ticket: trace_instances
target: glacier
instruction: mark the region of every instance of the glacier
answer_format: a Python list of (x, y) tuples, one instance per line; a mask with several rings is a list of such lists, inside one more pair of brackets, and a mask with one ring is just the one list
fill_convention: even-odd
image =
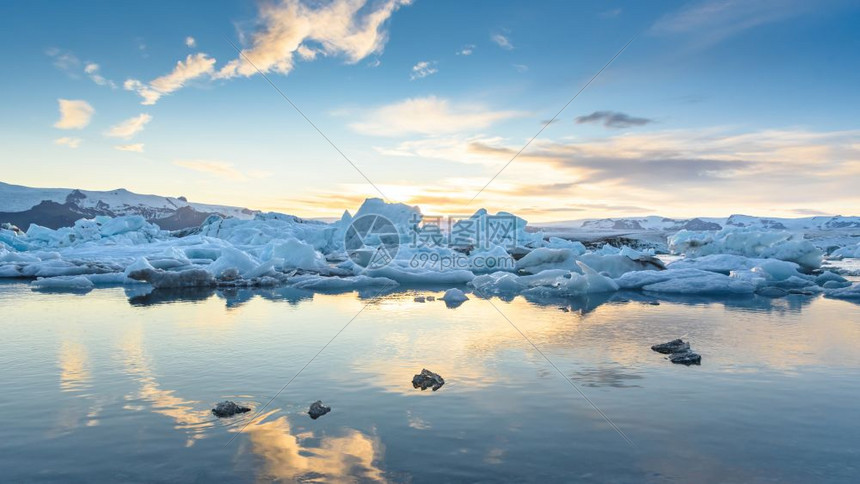
[[(494, 218), (510, 221), (507, 243), (482, 244), (479, 236), (462, 236), (457, 245), (433, 244), (421, 238), (428, 222), (418, 207), (375, 199), (367, 199), (353, 215), (347, 211), (339, 221), (327, 223), (276, 213), (257, 213), (251, 218), (210, 216), (200, 226), (174, 231), (164, 230), (140, 215), (98, 216), (77, 220), (72, 226), (53, 229), (32, 223), (25, 231), (7, 224), (0, 228), (0, 278), (29, 280), (33, 290), (86, 292), (107, 285), (144, 286), (157, 289), (219, 287), (286, 287), (314, 291), (372, 290), (380, 292), (403, 285), (457, 289), (449, 297), (459, 299), (463, 289), (481, 297), (579, 297), (627, 290), (645, 293), (719, 295), (779, 295), (800, 292), (844, 299), (858, 299), (860, 285), (832, 271), (827, 261), (860, 257), (860, 245), (847, 244), (833, 248), (828, 255), (800, 232), (760, 226), (729, 226), (715, 230), (679, 230), (666, 238), (666, 248), (674, 257), (662, 259), (653, 247), (589, 246), (528, 225), (526, 220), (506, 212), (490, 213), (481, 208), (461, 223), (483, 228)], [(370, 214), (392, 223), (399, 243), (380, 267), (367, 266), (367, 260), (350, 250), (351, 237), (385, 238), (348, 230), (353, 222)], [(708, 228), (708, 224), (692, 224), (688, 227)]]

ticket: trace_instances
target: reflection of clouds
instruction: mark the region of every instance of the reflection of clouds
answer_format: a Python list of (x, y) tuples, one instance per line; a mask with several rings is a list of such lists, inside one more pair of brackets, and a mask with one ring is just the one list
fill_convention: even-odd
[(431, 426), (428, 422), (421, 418), (415, 415), (413, 415), (411, 411), (407, 410), (407, 418), (409, 427), (418, 430), (426, 430), (431, 428)]
[(251, 445), (251, 451), (265, 460), (261, 480), (277, 480), (311, 482), (349, 482), (362, 481), (385, 482), (383, 473), (376, 463), (380, 461), (383, 453), (381, 443), (377, 437), (369, 437), (356, 430), (348, 429), (345, 435), (338, 437), (326, 436), (316, 437), (310, 432), (294, 434), (289, 422), (285, 416), (266, 422), (263, 421), (277, 411), (272, 411), (257, 419), (245, 428), (243, 433), (247, 435)]
[[(127, 395), (126, 400), (140, 399), (149, 403), (153, 412), (166, 416), (174, 420), (176, 430), (184, 430), (188, 435), (187, 446), (193, 445), (195, 441), (206, 437), (205, 431), (213, 425), (210, 410), (206, 409), (201, 410), (194, 407), (200, 402), (187, 400), (174, 395), (174, 391), (161, 389), (150, 367), (151, 363), (143, 350), (141, 334), (137, 333), (126, 340), (122, 348), (122, 354), (126, 368), (126, 372), (138, 381), (140, 385), (139, 393)], [(129, 410), (143, 410), (139, 406), (128, 405), (124, 407)]]
[(91, 387), (91, 373), (89, 367), (88, 355), (85, 348), (77, 342), (66, 341), (61, 344), (58, 356), (58, 365), (60, 369), (60, 390), (66, 392), (79, 392)]
[[(843, 304), (794, 298), (775, 300), (761, 298), (658, 297), (665, 303), (659, 306), (642, 305), (637, 300), (653, 301), (654, 296), (633, 293), (620, 295), (623, 299), (594, 304), (592, 300), (567, 299), (567, 307), (576, 310), (561, 313), (558, 300), (546, 306), (519, 297), (508, 303), (495, 298), (491, 301), (568, 375), (587, 386), (625, 388), (638, 385), (648, 371), (630, 373), (630, 369), (665, 365), (669, 362), (649, 349), (651, 345), (681, 336), (692, 341), (696, 350), (712, 363), (706, 369), (722, 373), (769, 370), (790, 371), (817, 365), (852, 365), (860, 361), (860, 327), (853, 323)], [(366, 348), (352, 361), (353, 372), (342, 375), (352, 383), (357, 377), (367, 384), (405, 395), (420, 396), (409, 384), (413, 375), (425, 367), (446, 377), (446, 391), (458, 387), (473, 391), (496, 385), (526, 385), (532, 375), (508, 372), (504, 366), (513, 353), (533, 367), (536, 376), (553, 376), (546, 363), (488, 302), (477, 297), (452, 312), (439, 303), (414, 303), (414, 295), (433, 293), (410, 291), (387, 296), (365, 309), (358, 326), (372, 321), (371, 337), (364, 341)], [(829, 320), (825, 330), (808, 322), (822, 318)]]
[(61, 391), (71, 393), (83, 400), (75, 400), (90, 406), (86, 409), (81, 408), (79, 403), (69, 402), (69, 405), (61, 408), (58, 413), (59, 423), (59, 429), (66, 431), (79, 427), (84, 420), (86, 426), (95, 426), (99, 424), (98, 418), (103, 408), (103, 403), (98, 396), (86, 393), (82, 393), (92, 388), (92, 377), (89, 356), (85, 347), (77, 341), (67, 341), (62, 342), (58, 352), (59, 386)]

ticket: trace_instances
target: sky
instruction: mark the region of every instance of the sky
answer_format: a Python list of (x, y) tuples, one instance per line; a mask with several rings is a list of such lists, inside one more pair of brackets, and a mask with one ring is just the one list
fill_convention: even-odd
[(29, 186), (128, 190), (314, 217), (331, 217), (356, 208), (369, 196), (420, 206), (425, 214), (469, 214), (478, 209), (506, 210), (536, 222), (617, 216), (723, 216), (739, 213), (767, 216), (860, 215), (860, 4), (851, 1), (725, 0), (642, 2), (602, 1), (296, 0), (255, 2), (222, 0), (174, 2), (7, 2), (0, 20), (4, 73), (0, 78), (0, 181)]

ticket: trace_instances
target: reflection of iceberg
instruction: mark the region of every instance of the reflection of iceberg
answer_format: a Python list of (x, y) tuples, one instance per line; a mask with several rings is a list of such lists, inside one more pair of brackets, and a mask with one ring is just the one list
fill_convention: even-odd
[(265, 462), (261, 477), (266, 480), (276, 480), (310, 482), (354, 482), (358, 481), (385, 482), (383, 472), (378, 466), (382, 458), (383, 448), (378, 438), (367, 436), (357, 430), (347, 429), (344, 436), (326, 436), (316, 437), (312, 432), (294, 434), (289, 422), (285, 416), (266, 422), (266, 418), (272, 415), (277, 411), (272, 411), (254, 420), (242, 433), (246, 435), (251, 445), (251, 452), (261, 457)]

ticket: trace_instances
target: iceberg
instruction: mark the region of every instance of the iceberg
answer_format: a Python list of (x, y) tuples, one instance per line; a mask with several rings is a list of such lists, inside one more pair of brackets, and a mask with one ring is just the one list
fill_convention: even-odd
[(84, 276), (76, 276), (72, 277), (66, 276), (59, 276), (55, 277), (40, 278), (30, 283), (32, 288), (39, 290), (54, 291), (88, 291), (94, 288), (94, 283)]
[(816, 269), (821, 266), (823, 252), (808, 241), (803, 239), (799, 234), (785, 231), (763, 230), (751, 228), (739, 228), (731, 227), (716, 231), (697, 231), (681, 230), (669, 238), (669, 248), (672, 253), (695, 257), (717, 254), (730, 254), (756, 258), (770, 258), (794, 262), (806, 269)]
[[(484, 229), (501, 220), (492, 235), (504, 235), (503, 240), (482, 240), (480, 235), (459, 235), (459, 244), (434, 244), (421, 239), (421, 223), (430, 221), (417, 207), (368, 198), (353, 215), (348, 212), (332, 224), (275, 213), (258, 213), (251, 218), (210, 216), (199, 227), (173, 232), (162, 230), (139, 215), (85, 218), (57, 230), (31, 224), (25, 232), (6, 225), (0, 227), (0, 278), (30, 279), (35, 290), (86, 290), (105, 285), (150, 285), (156, 288), (216, 288), (274, 286), (306, 291), (359, 291), (360, 295), (399, 285), (451, 287), (450, 301), (467, 297), (458, 287), (470, 286), (478, 296), (574, 298), (623, 290), (675, 294), (755, 294), (779, 297), (790, 294), (824, 295), (835, 298), (855, 299), (857, 285), (832, 271), (821, 271), (823, 248), (834, 259), (860, 256), (857, 240), (843, 234), (815, 240), (820, 249), (798, 232), (760, 227), (730, 227), (714, 231), (681, 230), (668, 238), (668, 248), (680, 258), (666, 265), (649, 250), (620, 245), (633, 239), (619, 239), (598, 248), (527, 227), (527, 221), (508, 212), (491, 214), (482, 208), (460, 222)], [(398, 243), (380, 266), (363, 264), (345, 240), (376, 241), (389, 235)], [(375, 216), (390, 221), (384, 234), (358, 233), (351, 224), (364, 216)], [(378, 248), (368, 250), (378, 256)]]

